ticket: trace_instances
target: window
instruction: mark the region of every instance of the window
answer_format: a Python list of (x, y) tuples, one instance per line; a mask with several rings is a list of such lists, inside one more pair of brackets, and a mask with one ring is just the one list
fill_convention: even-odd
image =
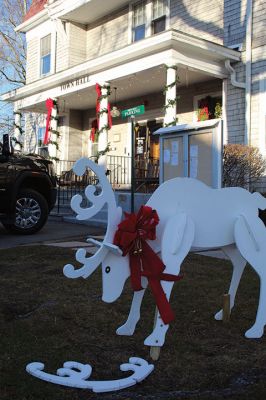
[(41, 39), (40, 46), (41, 66), (41, 76), (44, 76), (50, 73), (51, 71), (51, 34), (50, 34), (42, 38)]
[(48, 152), (48, 146), (44, 146), (43, 143), (45, 132), (46, 128), (44, 127), (38, 127), (37, 130), (37, 140), (38, 154), (44, 157), (48, 157), (49, 153)]
[(131, 11), (130, 16), (131, 19), (130, 24), (130, 41), (136, 42), (137, 41), (143, 39), (147, 36), (161, 32), (166, 31), (169, 21), (169, 0), (154, 0), (150, 1), (142, 0), (144, 1), (139, 1), (130, 6)]
[(153, 3), (153, 17), (152, 24), (153, 34), (155, 34), (164, 31), (166, 28), (166, 18), (167, 0), (154, 0)]
[(214, 93), (203, 94), (205, 95), (194, 96), (194, 109), (195, 113), (194, 118), (194, 122), (198, 121), (202, 121), (219, 118), (222, 118), (222, 93), (218, 92), (212, 92)]
[(135, 42), (144, 38), (145, 38), (145, 30), (146, 26), (145, 21), (145, 9), (146, 5), (144, 0), (134, 5), (133, 10), (133, 41)]

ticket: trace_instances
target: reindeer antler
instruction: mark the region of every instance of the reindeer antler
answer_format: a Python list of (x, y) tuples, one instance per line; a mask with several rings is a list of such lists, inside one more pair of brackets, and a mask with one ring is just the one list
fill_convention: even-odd
[(80, 264), (84, 264), (81, 268), (77, 269), (71, 264), (68, 264), (64, 266), (63, 272), (65, 276), (69, 278), (74, 279), (81, 277), (86, 278), (94, 272), (101, 263), (105, 257), (108, 252), (108, 249), (103, 246), (101, 246), (97, 252), (92, 256), (90, 257), (86, 257), (86, 250), (84, 249), (79, 249), (76, 253), (76, 259)]
[(96, 194), (96, 190), (95, 186), (91, 185), (87, 186), (85, 190), (85, 194), (87, 198), (92, 204), (92, 206), (85, 208), (81, 206), (82, 200), (82, 196), (78, 194), (73, 197), (71, 201), (71, 207), (77, 214), (77, 220), (86, 220), (90, 218), (96, 214), (101, 210), (105, 203), (109, 204), (108, 205), (108, 215), (116, 210), (116, 203), (114, 194), (111, 185), (106, 177), (104, 169), (100, 166), (96, 164), (91, 160), (87, 158), (82, 158), (76, 162), (73, 168), (73, 170), (76, 174), (80, 176), (84, 174), (87, 168), (90, 168), (97, 176), (99, 180), (99, 184), (102, 190), (100, 194)]
[(121, 219), (122, 209), (116, 206), (116, 202), (113, 190), (106, 176), (103, 168), (87, 158), (82, 158), (76, 162), (73, 168), (74, 172), (78, 175), (83, 175), (87, 168), (90, 168), (97, 176), (102, 190), (99, 195), (95, 194), (96, 188), (91, 185), (86, 188), (85, 193), (86, 197), (92, 204), (92, 206), (85, 208), (81, 207), (82, 199), (82, 195), (75, 195), (71, 201), (71, 208), (78, 214), (76, 219), (85, 220), (90, 218), (100, 211), (104, 204), (106, 203), (108, 207), (108, 224), (106, 234), (104, 240), (99, 249), (92, 257), (86, 257), (86, 249), (79, 249), (76, 253), (76, 260), (84, 266), (76, 270), (74, 266), (68, 263), (63, 270), (64, 275), (70, 278), (76, 278), (81, 277), (86, 278), (94, 272), (104, 259), (108, 252), (108, 243), (112, 243), (115, 231)]

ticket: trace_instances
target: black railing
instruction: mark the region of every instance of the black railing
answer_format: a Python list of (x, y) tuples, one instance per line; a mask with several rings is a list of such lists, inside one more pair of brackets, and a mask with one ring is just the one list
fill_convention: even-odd
[(110, 182), (114, 189), (125, 188), (130, 188), (131, 176), (131, 157), (121, 156), (115, 156), (109, 155), (106, 157), (107, 161), (108, 178)]
[[(71, 198), (76, 194), (81, 194), (84, 199), (84, 205), (87, 203), (84, 196), (83, 197), (84, 190), (88, 185), (97, 185), (98, 179), (92, 171), (88, 169), (81, 177), (76, 175), (73, 170), (74, 161), (69, 161), (61, 160), (54, 163), (57, 174), (58, 180), (57, 213), (61, 212), (64, 207), (69, 206)], [(108, 179), (114, 190), (130, 190), (131, 186), (131, 157), (121, 156), (116, 156), (108, 155), (106, 158), (106, 174)], [(135, 159), (135, 192), (153, 192), (159, 184), (159, 159)]]

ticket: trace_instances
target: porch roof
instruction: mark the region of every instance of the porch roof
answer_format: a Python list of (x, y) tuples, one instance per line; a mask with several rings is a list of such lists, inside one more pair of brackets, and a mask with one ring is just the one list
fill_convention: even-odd
[(98, 82), (109, 82), (113, 83), (117, 80), (169, 63), (176, 65), (191, 71), (196, 71), (214, 78), (225, 79), (229, 74), (225, 66), (225, 60), (236, 62), (241, 60), (241, 53), (218, 44), (175, 30), (169, 30), (126, 46), (123, 48), (85, 62), (60, 72), (38, 80), (25, 86), (7, 93), (2, 96), (2, 100), (7, 101), (18, 102), (17, 105), (19, 109), (26, 109), (35, 104), (44, 102), (49, 97), (59, 97), (94, 86)]
[(86, 25), (123, 7), (130, 4), (130, 0), (67, 0), (58, 0), (51, 3), (48, 7), (50, 16), (53, 18), (59, 18)]

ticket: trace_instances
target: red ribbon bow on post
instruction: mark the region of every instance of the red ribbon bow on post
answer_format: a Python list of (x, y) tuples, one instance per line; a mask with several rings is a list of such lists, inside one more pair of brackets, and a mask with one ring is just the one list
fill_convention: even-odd
[[(101, 110), (100, 102), (102, 94), (102, 88), (97, 82), (95, 88), (97, 96), (96, 105), (96, 111), (97, 125), (97, 129), (99, 129), (99, 114)], [(112, 126), (112, 120), (110, 103), (108, 102), (107, 106), (108, 120), (108, 126), (111, 130)]]
[(45, 133), (43, 141), (43, 144), (46, 145), (49, 143), (50, 137), (50, 128), (52, 111), (54, 106), (54, 102), (53, 99), (49, 98), (46, 101), (47, 114), (46, 125)]
[(161, 285), (161, 280), (168, 281), (177, 281), (181, 279), (180, 276), (164, 273), (165, 267), (162, 261), (145, 240), (156, 240), (156, 227), (159, 222), (159, 218), (157, 212), (150, 207), (146, 206), (142, 206), (137, 214), (126, 214), (126, 219), (120, 223), (114, 237), (114, 244), (120, 247), (124, 255), (129, 254), (131, 277), (131, 284), (134, 291), (142, 290), (141, 281), (141, 277), (144, 276), (147, 278), (158, 308), (161, 318), (165, 324), (169, 324), (174, 318), (174, 314)]

